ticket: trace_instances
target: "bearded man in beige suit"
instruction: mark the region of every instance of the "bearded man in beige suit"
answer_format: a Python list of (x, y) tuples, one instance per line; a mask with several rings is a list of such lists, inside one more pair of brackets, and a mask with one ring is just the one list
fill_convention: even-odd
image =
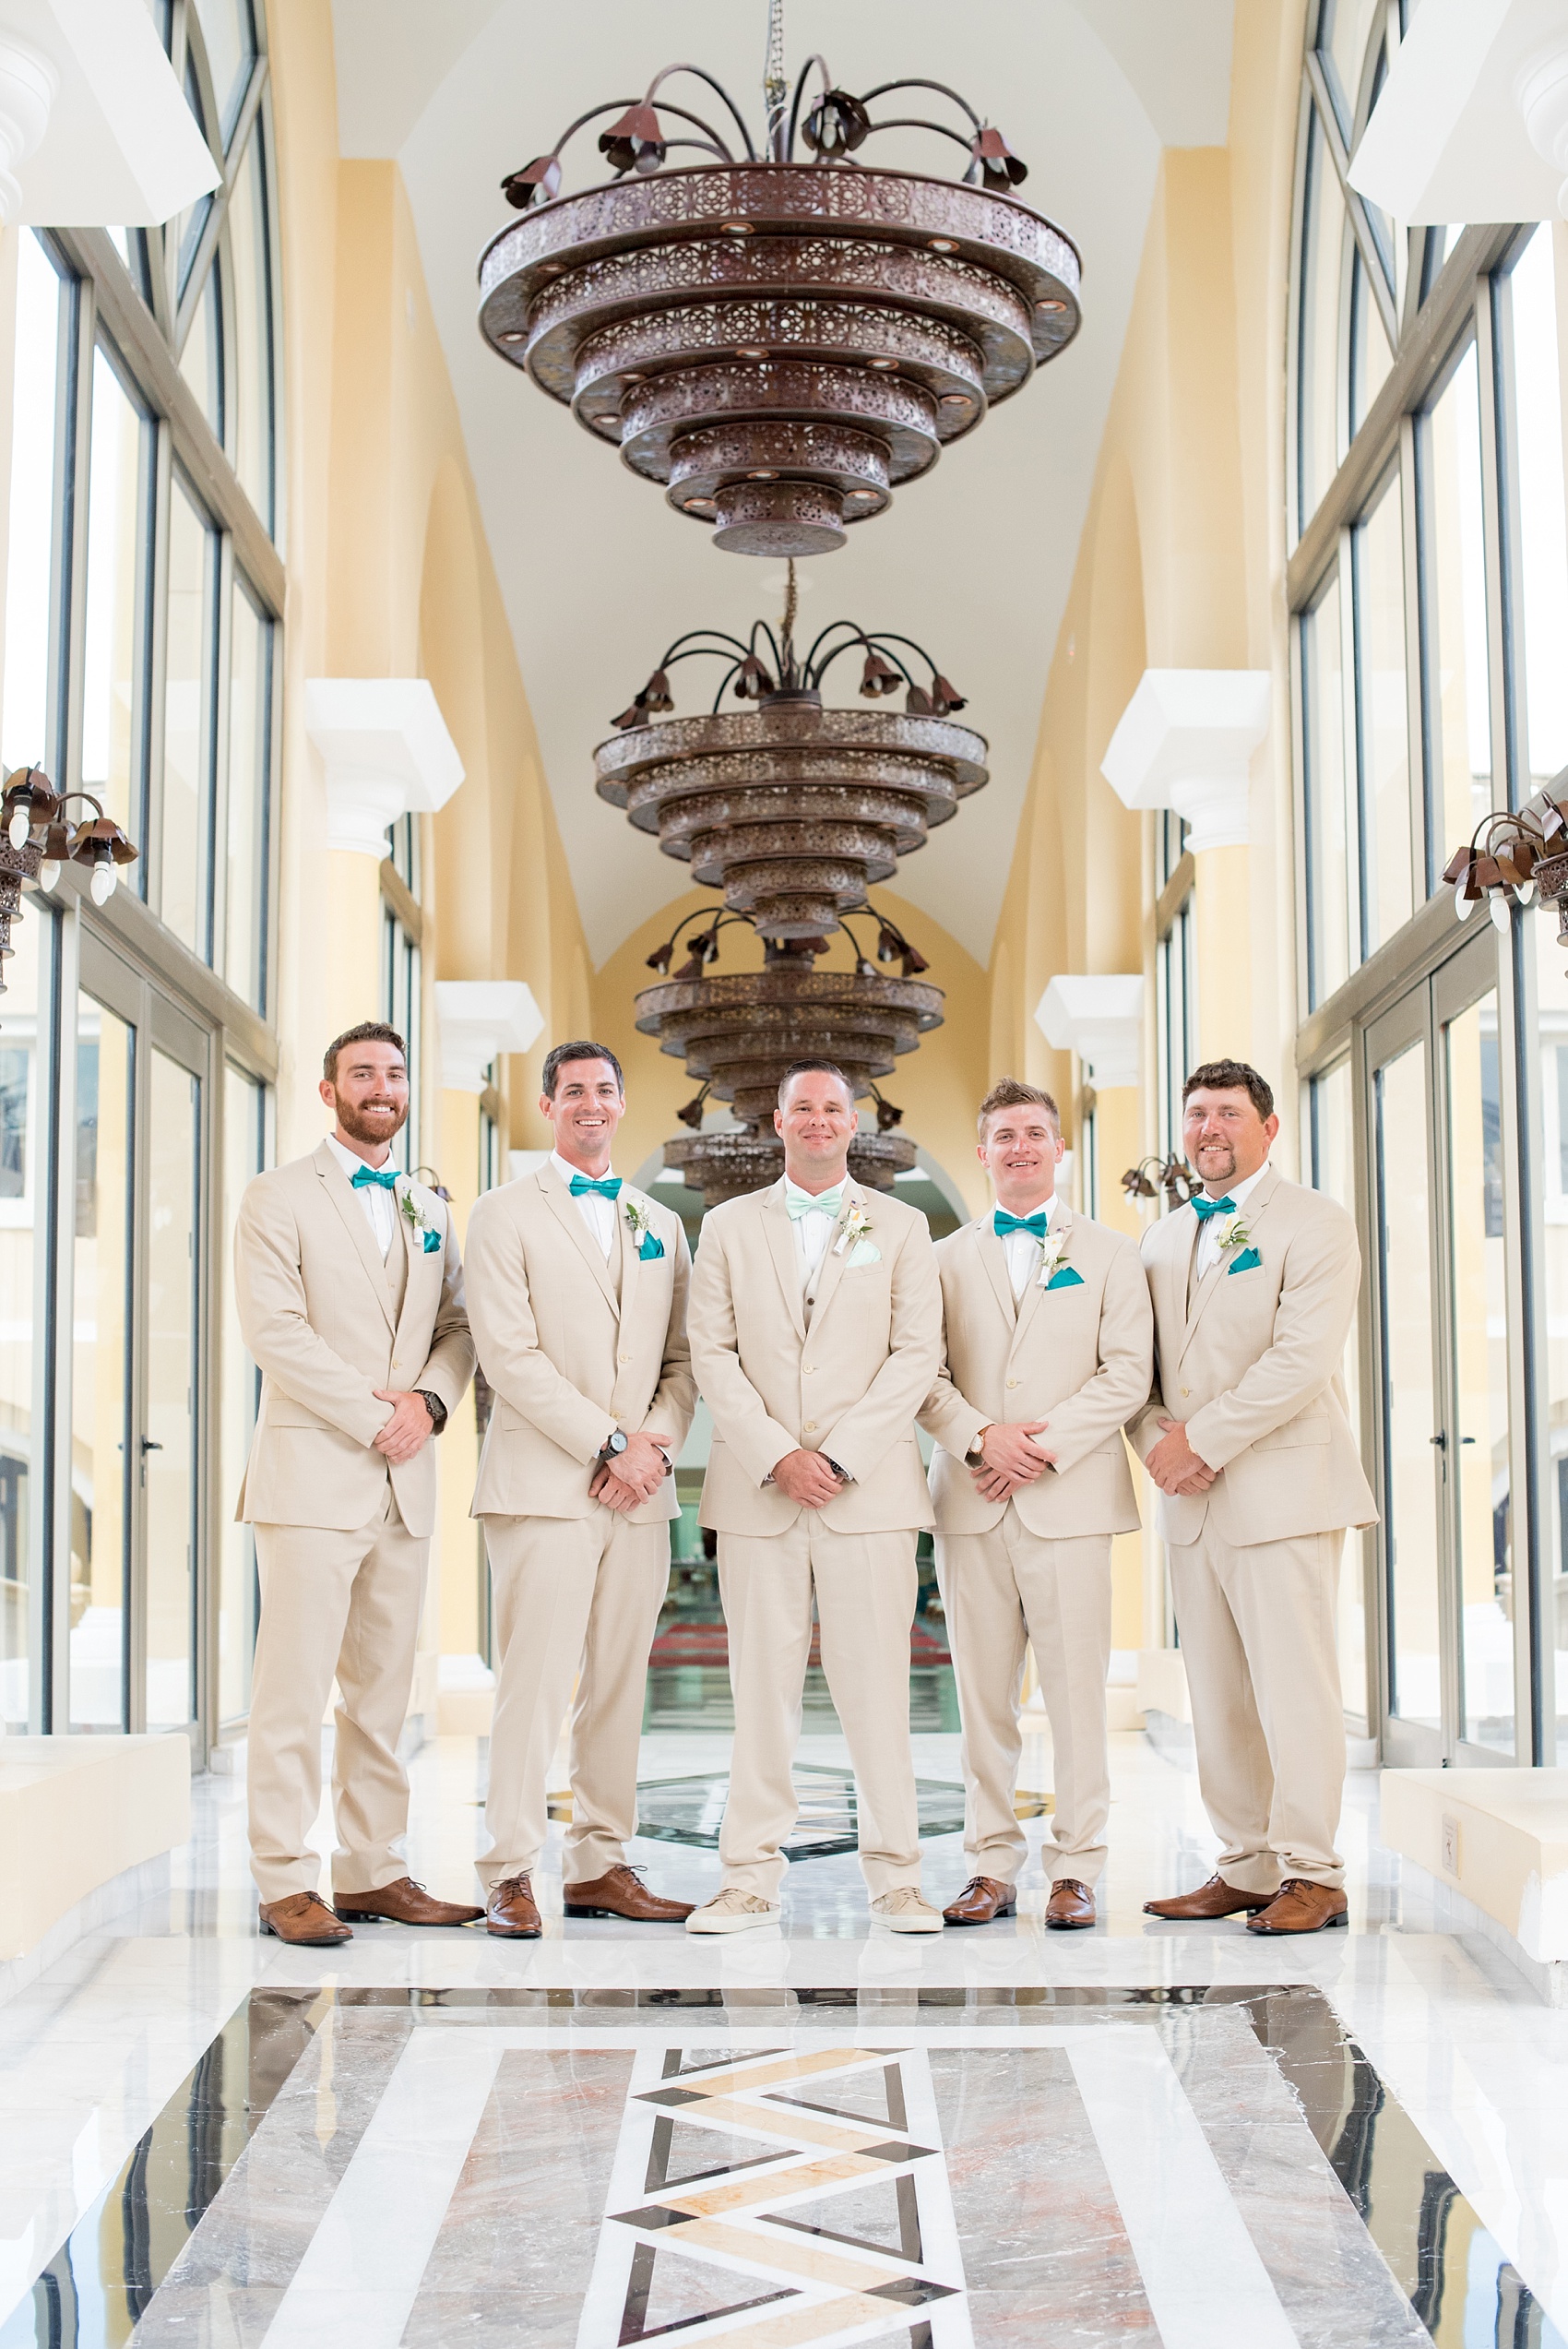
[[(354, 1027), (327, 1049), (320, 1094), (336, 1115), (334, 1130), (311, 1155), (256, 1176), (243, 1194), (235, 1236), (236, 1302), (244, 1341), (263, 1372), (262, 1398), (237, 1515), (253, 1525), (261, 1599), (249, 1723), (247, 1769), (250, 1841), (263, 1929), (289, 1941), (321, 1945), (350, 1938), (349, 1919), (379, 1918), (422, 1926), (467, 1924), (480, 1910), (434, 1900), (411, 1880), (394, 1847), (408, 1827), (409, 1786), (395, 1748), (407, 1713), (436, 1504), (434, 1441), (466, 1389), (474, 1369), (457, 1246), (445, 1200), (390, 1165), (390, 1145), (409, 1116), (410, 1087), (403, 1039), (386, 1024)], [(339, 1684), (333, 1780), (339, 1844), (331, 1861), (337, 1915), (318, 1897), (320, 1861), (308, 1841), (320, 1803), (320, 1726), (334, 1675)]]
[(625, 1843), (636, 1831), (636, 1771), (647, 1660), (670, 1579), (670, 1521), (678, 1515), (671, 1465), (695, 1410), (684, 1322), (691, 1255), (674, 1212), (611, 1174), (612, 1139), (626, 1108), (620, 1064), (609, 1048), (585, 1039), (554, 1047), (545, 1058), (540, 1111), (553, 1127), (556, 1147), (544, 1165), (478, 1200), (468, 1232), (470, 1309), (481, 1364), (494, 1398), (471, 1508), (485, 1528), (500, 1651), (486, 1818), (492, 1845), (480, 1863), (491, 1933), (535, 1938), (542, 1928), (531, 1881), (547, 1835), (546, 1774), (576, 1679), (570, 1748), (572, 1818), (564, 1846), (565, 1914), (681, 1923), (692, 1904), (657, 1897), (626, 1862)]
[(1222, 1850), (1217, 1873), (1193, 1893), (1146, 1902), (1149, 1914), (1205, 1921), (1250, 1911), (1249, 1929), (1263, 1934), (1311, 1931), (1346, 1922), (1342, 1861), (1335, 1847), (1345, 1772), (1345, 1732), (1336, 1645), (1336, 1592), (1346, 1529), (1373, 1523), (1377, 1511), (1348, 1421), (1341, 1367), (1356, 1309), (1361, 1267), (1354, 1223), (1326, 1195), (1283, 1180), (1267, 1162), (1277, 1127), (1270, 1088), (1247, 1064), (1224, 1060), (1194, 1069), (1183, 1088), (1183, 1146), (1203, 1186), (1193, 1201), (1150, 1228), (1142, 1246), (1157, 1318), (1156, 1379), (1146, 1405), (1128, 1432), (1161, 1494), (1158, 1508), (1191, 1699), (1200, 1791)]
[(852, 1088), (830, 1062), (802, 1062), (785, 1072), (774, 1121), (785, 1147), (785, 1177), (768, 1189), (722, 1203), (706, 1216), (692, 1283), (692, 1364), (715, 1428), (701, 1504), (701, 1523), (716, 1531), (735, 1717), (731, 1778), (719, 1841), (721, 1892), (686, 1920), (690, 1932), (731, 1932), (779, 1922), (783, 1843), (799, 1814), (791, 1773), (816, 1603), (822, 1661), (855, 1770), (861, 1863), (876, 1920), (897, 1931), (937, 1932), (943, 1920), (921, 1897), (916, 1792), (909, 1730), (909, 1635), (917, 1593), (916, 1532), (933, 1521), (913, 1425), (940, 1365), (941, 1299), (926, 1219), (887, 1194), (868, 1193), (848, 1177), (847, 1153), (857, 1127)]
[(940, 1242), (935, 1250), (944, 1302), (944, 1364), (920, 1421), (937, 1444), (931, 1468), (936, 1556), (960, 1706), (969, 1883), (944, 1913), (951, 1925), (983, 1925), (1012, 1912), (1028, 1843), (1015, 1815), (1025, 1643), (1031, 1640), (1053, 1738), (1054, 1795), (1048, 1927), (1073, 1930), (1095, 1924), (1094, 1889), (1103, 1869), (1110, 1792), (1105, 1691), (1111, 1637), (1111, 1539), (1140, 1524), (1122, 1424), (1148, 1395), (1154, 1328), (1146, 1282), (1133, 1241), (1070, 1210), (1054, 1187), (1064, 1147), (1052, 1096), (1008, 1077), (980, 1104), (978, 1156), (995, 1190), (995, 1211)]

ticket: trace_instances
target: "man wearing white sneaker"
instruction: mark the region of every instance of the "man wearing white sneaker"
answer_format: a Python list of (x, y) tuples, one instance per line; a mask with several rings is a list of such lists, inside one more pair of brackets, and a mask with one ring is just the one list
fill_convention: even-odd
[(725, 1878), (719, 1895), (687, 1918), (688, 1932), (733, 1932), (778, 1922), (785, 1842), (799, 1814), (791, 1771), (816, 1604), (823, 1664), (855, 1770), (861, 1862), (876, 1921), (898, 1932), (939, 1932), (943, 1917), (921, 1898), (917, 1800), (909, 1730), (909, 1632), (917, 1593), (916, 1534), (933, 1520), (913, 1426), (941, 1364), (941, 1295), (926, 1219), (888, 1194), (866, 1192), (847, 1174), (857, 1116), (849, 1080), (830, 1062), (801, 1062), (785, 1073), (774, 1122), (785, 1146), (785, 1177), (770, 1188), (723, 1203), (706, 1217), (691, 1287), (689, 1327), (694, 1371), (716, 1427), (699, 1515), (716, 1532), (736, 1726), (719, 1851)]

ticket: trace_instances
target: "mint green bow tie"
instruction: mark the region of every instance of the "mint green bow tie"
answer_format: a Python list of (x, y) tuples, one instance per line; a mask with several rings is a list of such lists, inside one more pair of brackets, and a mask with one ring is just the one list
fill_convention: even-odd
[(825, 1213), (836, 1219), (841, 1209), (843, 1189), (841, 1186), (814, 1197), (793, 1193), (786, 1193), (787, 1211), (791, 1221), (795, 1222), (811, 1213)]
[(575, 1173), (570, 1180), (569, 1188), (572, 1197), (578, 1198), (590, 1193), (601, 1196), (612, 1201), (615, 1201), (623, 1186), (622, 1178), (612, 1176), (594, 1180)]
[(993, 1225), (997, 1238), (1004, 1239), (1017, 1232), (1026, 1232), (1043, 1244), (1047, 1238), (1049, 1224), (1049, 1210), (1038, 1210), (1026, 1217), (1017, 1217), (997, 1207), (993, 1211)]
[(362, 1165), (350, 1178), (351, 1188), (357, 1191), (373, 1186), (393, 1191), (397, 1179), (397, 1169), (376, 1170)]
[(1228, 1195), (1215, 1201), (1203, 1197), (1194, 1197), (1192, 1203), (1201, 1226), (1216, 1216), (1236, 1212), (1236, 1202)]

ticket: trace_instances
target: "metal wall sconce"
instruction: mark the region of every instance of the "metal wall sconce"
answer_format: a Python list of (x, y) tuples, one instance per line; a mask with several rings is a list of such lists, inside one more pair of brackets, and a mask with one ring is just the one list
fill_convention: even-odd
[[(138, 851), (93, 794), (83, 792), (58, 794), (42, 769), (32, 767), (18, 769), (7, 778), (0, 803), (0, 961), (15, 953), (10, 942), (11, 923), (21, 916), (21, 883), (31, 880), (46, 889), (56, 887), (63, 864), (70, 863), (90, 873), (89, 893), (95, 904), (102, 907), (117, 884), (117, 867), (136, 860)], [(73, 826), (65, 811), (72, 802), (85, 803), (94, 813)]]

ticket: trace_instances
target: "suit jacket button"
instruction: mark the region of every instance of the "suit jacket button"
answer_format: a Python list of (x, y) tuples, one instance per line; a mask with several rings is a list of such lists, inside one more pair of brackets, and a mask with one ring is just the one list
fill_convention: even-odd
[(625, 1364), (629, 1362), (630, 1358), (629, 1354), (624, 1353), (619, 1355), (618, 1359), (621, 1364)]
[(1008, 1389), (1014, 1389), (1019, 1384), (1018, 1380), (1015, 1377), (1009, 1377), (1006, 1382)]
[(808, 1433), (812, 1432), (815, 1432), (817, 1424), (814, 1422), (807, 1422), (803, 1424), (802, 1432)]
[(810, 1365), (803, 1365), (803, 1375), (810, 1375), (813, 1373), (814, 1366)]
[(1189, 1399), (1191, 1391), (1190, 1389), (1182, 1386), (1181, 1392), (1183, 1399)]

